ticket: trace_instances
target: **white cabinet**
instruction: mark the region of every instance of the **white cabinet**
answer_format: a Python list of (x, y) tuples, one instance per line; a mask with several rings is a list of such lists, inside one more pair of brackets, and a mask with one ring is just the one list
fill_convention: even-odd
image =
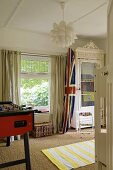
[(81, 112), (83, 113), (79, 113), (79, 130), (82, 128), (89, 127), (93, 127), (93, 117), (92, 113), (88, 112), (83, 112), (85, 113)]
[[(76, 84), (77, 88), (76, 99), (76, 108), (75, 112), (76, 116), (75, 125), (76, 123), (76, 129), (79, 129), (80, 125), (80, 116), (87, 114), (84, 116), (82, 118), (84, 122), (84, 127), (94, 126), (94, 113), (95, 97), (94, 93), (95, 89), (95, 70), (103, 66), (104, 64), (104, 54), (103, 50), (100, 50), (91, 40), (88, 44), (81, 48), (82, 47), (78, 47), (75, 51), (76, 61)], [(87, 115), (89, 112), (90, 114), (90, 116)]]

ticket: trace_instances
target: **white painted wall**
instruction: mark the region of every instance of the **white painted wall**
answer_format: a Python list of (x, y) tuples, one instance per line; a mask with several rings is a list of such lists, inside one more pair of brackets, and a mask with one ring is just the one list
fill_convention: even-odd
[(1, 29), (0, 30), (0, 48), (16, 50), (19, 50), (23, 52), (29, 52), (45, 54), (55, 54), (65, 52), (65, 49), (59, 48), (53, 43), (49, 35), (45, 34), (39, 34), (35, 32), (30, 32), (22, 30), (18, 30), (12, 29), (3, 28)]
[[(67, 52), (67, 49), (63, 49), (58, 47), (54, 42), (53, 44), (51, 37), (47, 34), (41, 34), (34, 32), (27, 31), (21, 30), (12, 29), (6, 28), (1, 28), (0, 31), (0, 48), (15, 50), (19, 50), (23, 52), (37, 53), (46, 54), (54, 54)], [(99, 48), (104, 50), (105, 52), (106, 50), (106, 40), (104, 39), (84, 39), (78, 38), (80, 39), (75, 40), (75, 42), (72, 46), (73, 50), (74, 49), (80, 46), (82, 47), (83, 46), (90, 40), (94, 40), (94, 42)]]
[(113, 67), (112, 63), (113, 65), (113, 0), (111, 3), (110, 12), (108, 16), (108, 46), (107, 53), (108, 61), (107, 59), (108, 64), (112, 65), (110, 66)]

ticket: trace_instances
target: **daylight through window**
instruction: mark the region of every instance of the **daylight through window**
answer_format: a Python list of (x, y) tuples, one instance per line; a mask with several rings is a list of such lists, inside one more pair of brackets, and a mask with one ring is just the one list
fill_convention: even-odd
[(21, 104), (25, 104), (25, 105), (34, 107), (34, 108), (39, 110), (43, 112), (49, 111), (50, 101), (50, 80), (50, 59), (47, 57), (32, 56), (26, 55), (22, 55), (21, 64)]

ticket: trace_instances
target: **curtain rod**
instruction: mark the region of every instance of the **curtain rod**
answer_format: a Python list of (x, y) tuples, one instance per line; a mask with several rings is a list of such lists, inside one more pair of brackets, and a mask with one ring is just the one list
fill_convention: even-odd
[(49, 54), (45, 54), (33, 53), (25, 52), (21, 52), (22, 55), (28, 55), (35, 56), (39, 56), (48, 57)]
[(39, 56), (37, 55), (45, 57), (52, 56), (63, 55), (64, 56), (68, 53), (66, 52), (58, 52), (60, 53), (56, 52), (58, 53), (52, 53), (54, 54), (50, 53), (52, 54), (48, 53), (44, 54), (44, 53), (30, 52), (29, 51), (27, 52), (21, 50), (10, 48), (0, 48), (0, 50), (4, 50), (7, 49), (5, 50), (17, 51), (21, 52), (22, 55), (26, 55)]
[(61, 55), (65, 56), (67, 54), (65, 53), (50, 54), (46, 54), (36, 53), (25, 52), (21, 52), (22, 55), (26, 55), (37, 56), (41, 56), (45, 57), (54, 56)]

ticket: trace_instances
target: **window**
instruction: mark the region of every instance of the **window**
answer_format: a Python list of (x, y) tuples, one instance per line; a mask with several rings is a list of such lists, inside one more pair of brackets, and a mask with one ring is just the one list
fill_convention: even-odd
[(34, 107), (34, 108), (39, 110), (43, 112), (45, 111), (49, 111), (50, 103), (50, 63), (51, 65), (50, 60), (48, 57), (30, 56), (22, 55), (21, 64), (21, 104), (25, 104), (25, 105)]

